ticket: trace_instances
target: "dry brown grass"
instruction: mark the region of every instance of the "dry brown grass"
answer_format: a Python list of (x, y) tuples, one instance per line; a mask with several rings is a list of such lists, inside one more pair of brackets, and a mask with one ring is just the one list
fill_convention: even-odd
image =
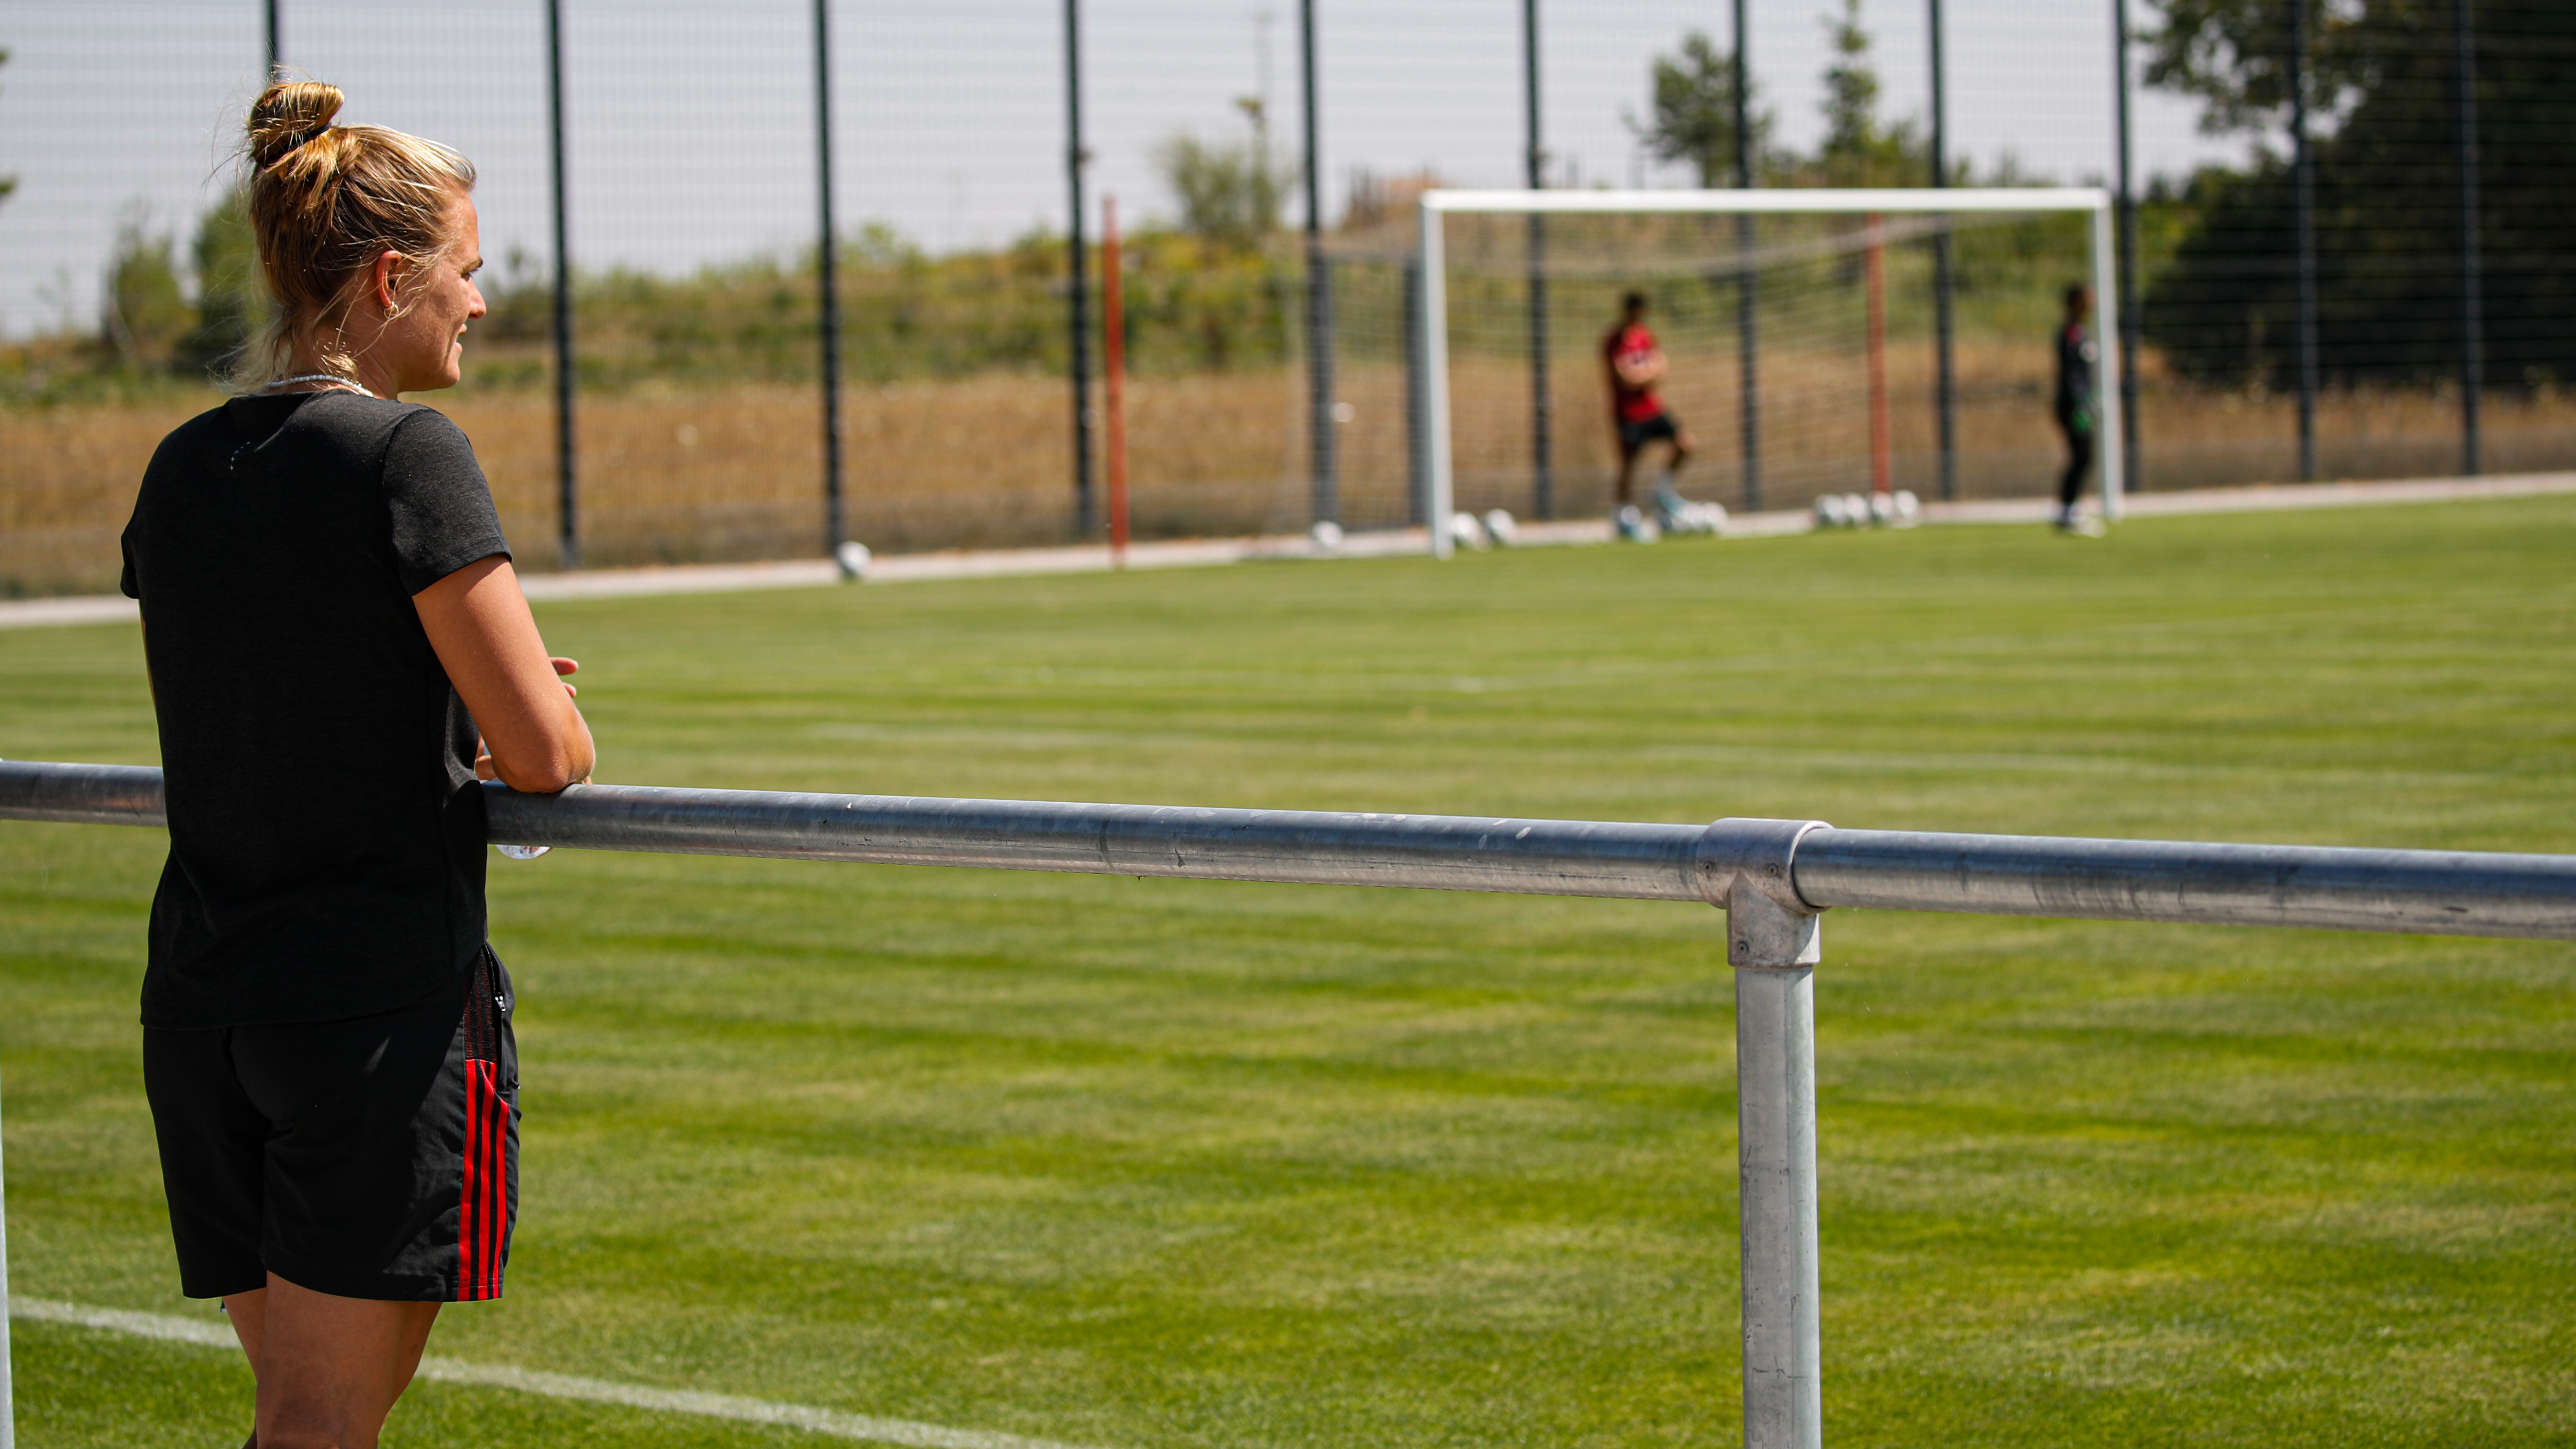
[[(583, 398), (578, 412), (586, 562), (597, 565), (815, 555), (822, 545), (819, 408), (810, 390), (770, 386), (722, 391), (641, 391)], [(1068, 387), (1051, 376), (995, 375), (849, 391), (849, 533), (888, 551), (1063, 541), (1073, 530)], [(1140, 537), (1298, 529), (1309, 518), (1299, 374), (1276, 370), (1136, 381), (1129, 387), (1133, 514)], [(0, 413), (0, 592), (96, 591), (115, 586), (118, 534), (141, 472), (159, 438), (212, 399)], [(1857, 357), (1816, 353), (1766, 358), (1765, 502), (1782, 507), (1868, 484), (1866, 408)], [(2151, 373), (2144, 411), (2150, 488), (2283, 480), (2296, 472), (2293, 402), (2285, 397), (2197, 391)], [(2029, 495), (2052, 488), (2060, 450), (2046, 411), (2044, 359), (2024, 347), (1968, 347), (1960, 356), (1962, 491), (1969, 496)], [(431, 398), (472, 436), (525, 565), (556, 565), (552, 402), (541, 393), (464, 393)], [(2319, 413), (2324, 471), (2339, 478), (2443, 474), (2457, 467), (2457, 402), (2430, 392), (2331, 393)], [(1531, 499), (1527, 376), (1516, 361), (1468, 357), (1452, 369), (1459, 505), (1528, 511)], [(1355, 415), (1340, 431), (1343, 519), (1359, 526), (1403, 523), (1409, 510), (1402, 373), (1391, 365), (1350, 362), (1339, 379)], [(1739, 502), (1733, 355), (1676, 355), (1668, 398), (1701, 442), (1685, 491)], [(1608, 505), (1612, 453), (1597, 376), (1567, 364), (1553, 375), (1559, 512), (1595, 513)], [(2495, 471), (2576, 465), (2576, 405), (2553, 395), (2490, 402), (2486, 460)], [(1929, 356), (1911, 345), (1890, 355), (1895, 481), (1929, 496), (1936, 485)]]

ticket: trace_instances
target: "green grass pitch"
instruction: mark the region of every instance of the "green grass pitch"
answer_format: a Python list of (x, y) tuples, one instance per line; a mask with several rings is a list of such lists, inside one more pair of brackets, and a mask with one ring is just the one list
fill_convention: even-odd
[[(506, 1300), (448, 1311), (433, 1353), (1106, 1446), (1717, 1446), (1738, 1433), (1730, 982), (1713, 913), (1667, 905), (562, 853), (492, 868), (496, 941), (523, 988), (526, 1199)], [(552, 645), (577, 657), (608, 780), (672, 784), (1654, 820), (1809, 814), (1851, 826), (2576, 851), (2576, 499), (2135, 522), (2100, 543), (1988, 528), (1048, 579), (554, 604), (540, 614)], [(2576, 951), (2553, 944), (1834, 912), (1818, 977), (1826, 1429), (1835, 1446), (2576, 1446)], [(21, 1293), (115, 1307), (204, 1313), (177, 1300), (131, 1025), (156, 833), (0, 823), (0, 927), (11, 1266)], [(227, 1355), (26, 1321), (15, 1328), (26, 1445), (233, 1445), (246, 1429), (248, 1375)], [(0, 632), (0, 755), (149, 762), (153, 727), (132, 628)], [(397, 1409), (389, 1445), (784, 1445), (795, 1433), (428, 1384)]]

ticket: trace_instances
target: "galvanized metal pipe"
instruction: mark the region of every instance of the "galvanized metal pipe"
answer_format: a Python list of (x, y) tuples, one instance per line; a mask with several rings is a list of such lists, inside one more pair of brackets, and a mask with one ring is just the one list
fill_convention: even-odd
[(1844, 830), (1811, 833), (1798, 850), (1793, 878), (1801, 898), (1814, 906), (2576, 940), (2576, 856), (2389, 850)]
[(1736, 981), (1744, 1441), (1748, 1449), (1819, 1449), (1821, 1442), (1821, 1331), (1812, 965), (1782, 969), (1739, 966)]
[(1742, 1406), (1747, 1449), (1820, 1449), (1822, 1434), (1820, 1291), (1813, 1000), (1813, 972), (1822, 955), (1817, 913), (1793, 889), (1794, 863), (1805, 841), (1830, 830), (1826, 822), (1729, 818), (1709, 826), (1700, 853), (1704, 893), (1727, 912), (1728, 961), (1736, 968)]
[(1697, 826), (1377, 814), (589, 786), (551, 797), (526, 796), (495, 787), (489, 798), (492, 839), (506, 843), (921, 865), (1698, 901), (1693, 854), (1704, 831)]
[(0, 817), (61, 823), (165, 827), (161, 770), (154, 767), (0, 761)]
[[(578, 786), (556, 796), (526, 796), (488, 785), (493, 840), (513, 844), (911, 864), (1713, 902), (1703, 863), (1709, 832), (1698, 826), (1340, 812), (1304, 812), (681, 789), (612, 785)], [(2576, 856), (2133, 841), (1814, 828), (1796, 842), (1791, 876), (1796, 898), (1812, 909), (1839, 907), (2576, 940)], [(0, 818), (139, 825), (163, 824), (157, 768), (0, 762)]]

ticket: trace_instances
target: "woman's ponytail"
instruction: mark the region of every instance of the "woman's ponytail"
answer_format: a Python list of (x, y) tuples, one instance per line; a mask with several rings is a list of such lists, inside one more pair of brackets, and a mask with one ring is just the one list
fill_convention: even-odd
[(269, 324), (236, 361), (232, 381), (246, 392), (286, 375), (299, 340), (310, 342), (329, 370), (346, 373), (352, 364), (337, 327), (372, 276), (377, 258), (391, 250), (415, 273), (438, 261), (455, 242), (457, 205), (476, 182), (472, 164), (445, 146), (386, 128), (332, 124), (346, 97), (337, 87), (314, 81), (280, 81), (261, 92), (245, 123), (244, 155), (250, 175), (249, 215), (264, 280), (276, 306)]

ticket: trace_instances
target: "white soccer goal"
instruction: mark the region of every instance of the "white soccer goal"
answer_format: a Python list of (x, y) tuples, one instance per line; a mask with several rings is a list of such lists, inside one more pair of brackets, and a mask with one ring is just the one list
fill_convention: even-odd
[[(1581, 491), (1550, 489), (1572, 441), (1592, 446), (1580, 468), (1594, 470), (1602, 447), (1579, 414), (1598, 387), (1594, 354), (1564, 346), (1568, 307), (1590, 309), (1630, 284), (1676, 303), (1652, 321), (1697, 351), (1701, 389), (1685, 414), (1710, 462), (1693, 464), (1694, 479), (1731, 467), (1742, 497), (1768, 504), (1890, 483), (1891, 433), (1906, 434), (1903, 463), (1924, 478), (1936, 459), (1944, 484), (1966, 458), (1970, 494), (2031, 493), (2056, 454), (2046, 397), (2050, 332), (2063, 282), (2085, 281), (2093, 294), (2098, 423), (2095, 460), (2104, 516), (2119, 519), (2124, 486), (2111, 195), (2098, 188), (1651, 191), (1426, 190), (1419, 199), (1418, 285), (1410, 286), (1412, 369), (1419, 378), (1418, 517), (1445, 521), (1457, 510), (1462, 426), (1480, 507), (1509, 491), (1548, 504)], [(1933, 387), (1936, 315), (1953, 368)], [(1454, 545), (1450, 528), (1431, 528), (1432, 551), (1445, 559)], [(1932, 286), (1934, 246), (1953, 283), (1945, 294)], [(1891, 425), (1891, 354), (1905, 394)]]

